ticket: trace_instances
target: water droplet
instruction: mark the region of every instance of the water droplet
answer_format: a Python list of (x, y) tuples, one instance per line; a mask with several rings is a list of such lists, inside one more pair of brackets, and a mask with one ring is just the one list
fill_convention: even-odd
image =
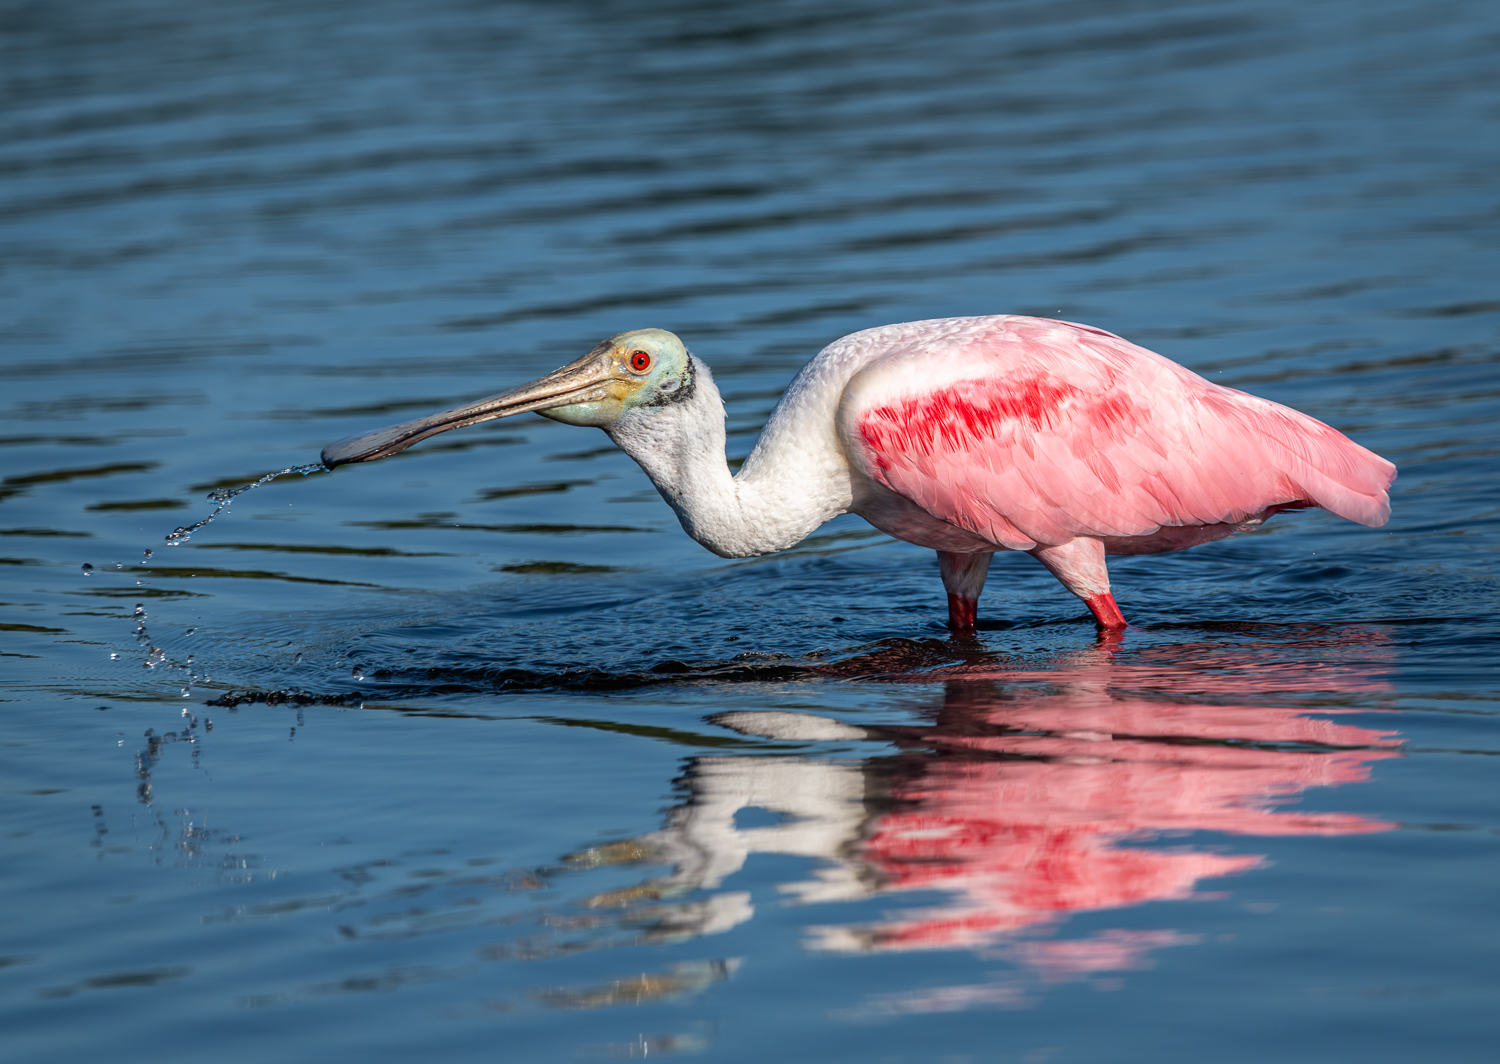
[(90, 575), (92, 572), (94, 567), (88, 563), (82, 563), (81, 569), (84, 575)]
[(166, 535), (165, 542), (171, 546), (177, 546), (188, 540), (193, 533), (207, 525), (224, 512), (234, 498), (256, 487), (260, 486), (288, 473), (298, 473), (306, 477), (309, 473), (329, 471), (320, 462), (308, 465), (295, 467), (290, 467), (267, 474), (252, 483), (231, 489), (217, 489), (206, 494), (207, 500), (217, 505), (208, 517), (192, 525), (178, 527)]
[(365, 677), (360, 667), (357, 666), (352, 669), (351, 674), (352, 678), (356, 681), (361, 681), (365, 679)]
[(185, 630), (184, 635), (190, 636), (196, 633), (196, 627), (191, 627)]
[(109, 655), (111, 660), (118, 660), (121, 655), (117, 652), (113, 652)]
[[(181, 695), (183, 698), (187, 698), (191, 697), (191, 693), (189, 687), (183, 687), (181, 690)], [(187, 714), (185, 708), (184, 710), (184, 716), (188, 715)]]
[(135, 618), (142, 619), (146, 618), (148, 615), (142, 603), (136, 603), (132, 616)]
[(149, 548), (145, 548), (143, 552), (143, 560), (148, 560), (154, 556), (154, 551)]
[(293, 663), (295, 665), (300, 664), (303, 656), (300, 652), (295, 655)]

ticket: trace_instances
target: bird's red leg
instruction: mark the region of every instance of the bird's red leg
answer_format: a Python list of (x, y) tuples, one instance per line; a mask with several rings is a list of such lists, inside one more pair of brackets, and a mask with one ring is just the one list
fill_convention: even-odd
[(962, 553), (938, 551), (940, 572), (948, 599), (950, 627), (956, 631), (973, 631), (977, 624), (977, 604), (986, 578), (992, 555), (988, 553)]
[(1107, 592), (1084, 599), (1085, 603), (1091, 611), (1100, 627), (1108, 629), (1124, 629), (1127, 624), (1112, 594)]
[(1036, 548), (1028, 552), (1035, 557), (1074, 594), (1086, 604), (1101, 628), (1112, 630), (1124, 629), (1128, 626), (1111, 593), (1102, 541), (1089, 537), (1077, 537), (1066, 544)]
[(977, 600), (963, 597), (951, 592), (947, 596), (949, 612), (949, 626), (955, 630), (974, 630), (977, 626)]

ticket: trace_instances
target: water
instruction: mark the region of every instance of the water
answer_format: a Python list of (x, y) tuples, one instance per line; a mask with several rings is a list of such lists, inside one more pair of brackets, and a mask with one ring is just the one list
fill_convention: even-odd
[[(164, 537), (168, 546), (179, 546), (187, 542), (195, 532), (211, 523), (240, 495), (286, 474), (295, 472), (305, 476), (315, 472), (329, 471), (320, 462), (291, 467), (268, 473), (249, 483), (236, 488), (220, 488), (208, 493), (207, 500), (216, 504), (212, 512), (206, 517), (191, 525), (176, 527)], [(143, 551), (143, 560), (148, 560), (155, 554), (149, 547)]]
[[(1469, 1061), (1493, 1056), (1500, 842), (1494, 561), (1500, 402), (1493, 4), (1303, 3), (469, 2), (190, 5), (112, 1), (2, 7), (0, 552), (4, 730), (0, 1034), (7, 1060), (554, 1060), (694, 1054), (719, 1061)], [(1137, 629), (1101, 646), (1083, 608), (1027, 557), (996, 560), (976, 641), (950, 641), (933, 557), (843, 517), (782, 556), (727, 563), (688, 541), (640, 472), (597, 433), (524, 416), (450, 433), (382, 462), (269, 483), (170, 553), (160, 540), (214, 493), (314, 461), (323, 444), (530, 380), (627, 327), (669, 327), (714, 367), (729, 404), (731, 458), (741, 457), (795, 369), (838, 334), (885, 322), (984, 312), (1043, 313), (1107, 327), (1220, 381), (1308, 411), (1399, 464), (1391, 524), (1373, 531), (1313, 511), (1177, 555), (1112, 560), (1116, 594)]]

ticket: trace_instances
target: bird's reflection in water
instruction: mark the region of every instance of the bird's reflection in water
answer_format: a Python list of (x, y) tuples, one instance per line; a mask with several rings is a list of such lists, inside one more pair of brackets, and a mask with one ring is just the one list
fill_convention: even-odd
[[(687, 794), (659, 832), (570, 855), (573, 868), (640, 862), (671, 865), (669, 874), (586, 900), (591, 910), (616, 911), (621, 922), (658, 941), (722, 932), (754, 917), (750, 893), (721, 887), (755, 853), (797, 855), (819, 862), (809, 878), (778, 888), (794, 903), (848, 901), (915, 890), (943, 892), (944, 901), (887, 915), (876, 923), (810, 927), (808, 947), (845, 953), (964, 948), (1011, 961), (1016, 968), (1004, 982), (928, 991), (875, 1004), (884, 1011), (928, 1011), (1022, 1003), (1037, 985), (1089, 978), (1147, 966), (1150, 951), (1197, 940), (1174, 930), (1107, 930), (1082, 939), (1049, 939), (1071, 913), (1203, 897), (1199, 884), (1260, 868), (1262, 855), (1153, 843), (1205, 831), (1242, 835), (1340, 835), (1388, 830), (1395, 825), (1353, 814), (1298, 812), (1287, 807), (1305, 788), (1365, 781), (1375, 760), (1397, 756), (1394, 733), (1338, 722), (1337, 702), (1377, 695), (1385, 688), (1367, 664), (1383, 652), (1378, 632), (1323, 639), (1316, 663), (1261, 659), (1255, 648), (1172, 647), (1171, 662), (1116, 663), (1107, 647), (1063, 668), (1029, 672), (950, 672), (940, 704), (918, 713), (924, 723), (867, 728), (804, 713), (744, 712), (720, 714), (715, 722), (745, 734), (784, 740), (874, 740), (896, 745), (898, 752), (862, 760), (743, 755), (694, 757), (680, 782)], [(1365, 666), (1339, 664), (1351, 651)]]
[[(1180, 909), (1136, 915), (1092, 933), (1068, 935), (1068, 915), (1213, 896), (1267, 860), (1242, 836), (1332, 836), (1388, 830), (1394, 825), (1354, 814), (1303, 812), (1294, 805), (1304, 789), (1367, 781), (1374, 761), (1399, 756), (1395, 733), (1346, 722), (1348, 713), (1379, 710), (1391, 640), (1382, 629), (1306, 627), (1138, 650), (1116, 639), (1045, 669), (1002, 669), (978, 644), (902, 645), (819, 669), (906, 702), (880, 714), (901, 724), (862, 724), (809, 713), (738, 711), (711, 717), (717, 725), (774, 742), (739, 754), (693, 756), (678, 781), (681, 796), (660, 830), (575, 852), (546, 867), (508, 868), (496, 860), (420, 850), (335, 868), (340, 887), (298, 899), (230, 906), (205, 924), (275, 918), (289, 910), (337, 913), (336, 932), (350, 969), (339, 979), (247, 997), (248, 1007), (467, 977), (470, 965), (372, 964), (397, 942), (462, 931), (480, 963), (540, 963), (631, 945), (676, 947), (748, 924), (766, 899), (753, 896), (740, 873), (752, 853), (806, 857), (808, 871), (775, 888), (791, 905), (878, 900), (884, 914), (866, 921), (809, 918), (803, 936), (808, 949), (852, 955), (958, 948), (1004, 964), (991, 982), (899, 993), (860, 1005), (858, 1015), (1021, 1005), (1047, 985), (1085, 979), (1104, 990), (1166, 947), (1196, 942)], [(486, 1014), (522, 1008), (596, 1009), (689, 998), (735, 976), (737, 938), (707, 955), (675, 955), (611, 978), (603, 960), (590, 981), (556, 985), (532, 967), (513, 998), (495, 998), (495, 981), (477, 1003)], [(191, 817), (192, 859), (199, 867), (222, 858), (238, 883), (262, 876), (200, 832)], [(607, 891), (582, 885), (596, 876), (613, 884)]]

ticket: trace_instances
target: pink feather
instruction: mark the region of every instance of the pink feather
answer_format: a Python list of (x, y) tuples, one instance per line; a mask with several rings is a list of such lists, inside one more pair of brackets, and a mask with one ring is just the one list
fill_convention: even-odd
[(853, 463), (871, 480), (940, 519), (1000, 547), (1023, 550), (1064, 545), (1080, 536), (1103, 539), (1108, 553), (1148, 553), (1184, 545), (1171, 529), (1255, 524), (1280, 508), (1315, 505), (1365, 525), (1382, 525), (1389, 517), (1388, 487), (1396, 475), (1394, 466), (1321, 422), (1283, 406), (1208, 381), (1173, 362), (1100, 329), (1041, 318), (954, 319), (966, 327), (894, 347), (857, 374), (845, 390), (840, 412), (842, 435)]

